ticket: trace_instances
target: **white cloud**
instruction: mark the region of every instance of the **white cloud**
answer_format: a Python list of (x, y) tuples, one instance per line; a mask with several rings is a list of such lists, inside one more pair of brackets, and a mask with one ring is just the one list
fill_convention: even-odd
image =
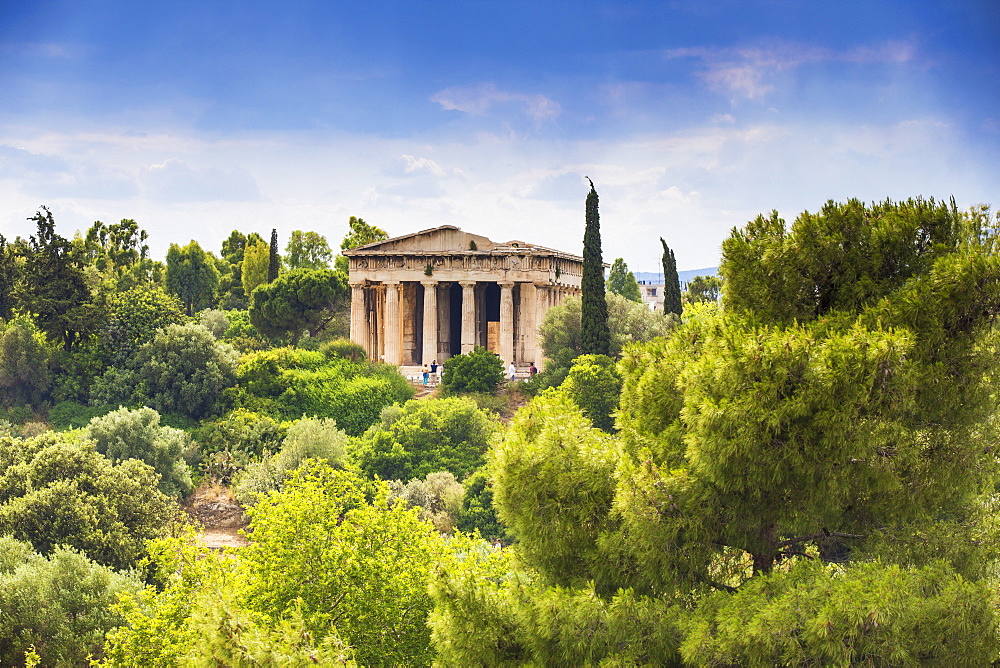
[(483, 115), (498, 105), (513, 103), (520, 107), (523, 113), (537, 122), (557, 117), (562, 111), (559, 103), (541, 94), (516, 93), (500, 90), (493, 82), (471, 87), (454, 87), (445, 89), (433, 95), (430, 100), (439, 104), (446, 110), (456, 110), (472, 115)]
[(666, 59), (691, 58), (702, 62), (702, 67), (696, 73), (712, 90), (747, 100), (760, 99), (777, 89), (776, 74), (793, 71), (804, 65), (825, 62), (841, 62), (864, 65), (893, 64), (909, 62), (916, 58), (917, 50), (914, 42), (896, 40), (855, 47), (841, 51), (807, 45), (781, 42), (765, 46), (717, 48), (696, 47), (672, 49), (662, 52)]

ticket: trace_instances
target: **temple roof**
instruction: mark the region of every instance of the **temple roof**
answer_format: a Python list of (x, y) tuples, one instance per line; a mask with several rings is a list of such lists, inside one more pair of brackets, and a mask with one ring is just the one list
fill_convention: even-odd
[(582, 262), (582, 257), (561, 251), (516, 240), (500, 243), (494, 242), (487, 237), (466, 232), (452, 225), (444, 225), (371, 243), (352, 249), (343, 251), (344, 256), (364, 255), (453, 254), (517, 254), (548, 255)]

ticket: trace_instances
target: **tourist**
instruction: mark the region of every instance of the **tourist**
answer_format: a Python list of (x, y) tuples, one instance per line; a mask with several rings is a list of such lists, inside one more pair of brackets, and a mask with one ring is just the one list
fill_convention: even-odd
[(427, 385), (428, 384), (429, 376), (429, 372), (428, 368), (425, 364), (422, 368), (423, 385)]
[(538, 371), (533, 361), (531, 363), (529, 371), (530, 376), (532, 377), (536, 375)]
[(513, 381), (515, 379), (516, 371), (516, 367), (513, 361), (509, 365), (508, 370), (509, 380)]

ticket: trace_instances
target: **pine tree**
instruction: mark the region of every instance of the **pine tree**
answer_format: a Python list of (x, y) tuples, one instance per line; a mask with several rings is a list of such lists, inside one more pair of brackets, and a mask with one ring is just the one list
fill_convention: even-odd
[(598, 206), (598, 195), (591, 180), (591, 189), (586, 199), (586, 223), (584, 239), (582, 287), (581, 344), (583, 354), (593, 354), (608, 355), (610, 347), (610, 334), (607, 321), (607, 313)]
[(663, 247), (662, 263), (664, 278), (664, 311), (667, 313), (674, 313), (679, 316), (682, 314), (682, 309), (681, 294), (675, 259), (673, 251), (668, 247), (664, 239), (661, 236), (660, 240)]
[(278, 253), (278, 237), (276, 229), (272, 229), (270, 244), (268, 271), (268, 283), (272, 282), (278, 277), (280, 261), (280, 257)]

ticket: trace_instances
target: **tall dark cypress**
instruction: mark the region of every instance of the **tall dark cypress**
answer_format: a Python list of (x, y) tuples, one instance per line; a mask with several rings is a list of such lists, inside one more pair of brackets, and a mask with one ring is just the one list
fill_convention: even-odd
[(610, 350), (610, 335), (605, 297), (605, 287), (598, 206), (598, 195), (591, 180), (591, 189), (586, 199), (586, 223), (584, 239), (582, 282), (581, 344), (581, 353), (608, 355)]
[(664, 309), (665, 313), (674, 313), (679, 316), (682, 314), (682, 309), (681, 294), (674, 253), (667, 245), (662, 236), (660, 240), (663, 247), (663, 252), (662, 261), (664, 280)]
[(268, 271), (268, 283), (272, 282), (278, 277), (280, 260), (278, 253), (278, 237), (276, 229), (272, 229), (270, 244)]

